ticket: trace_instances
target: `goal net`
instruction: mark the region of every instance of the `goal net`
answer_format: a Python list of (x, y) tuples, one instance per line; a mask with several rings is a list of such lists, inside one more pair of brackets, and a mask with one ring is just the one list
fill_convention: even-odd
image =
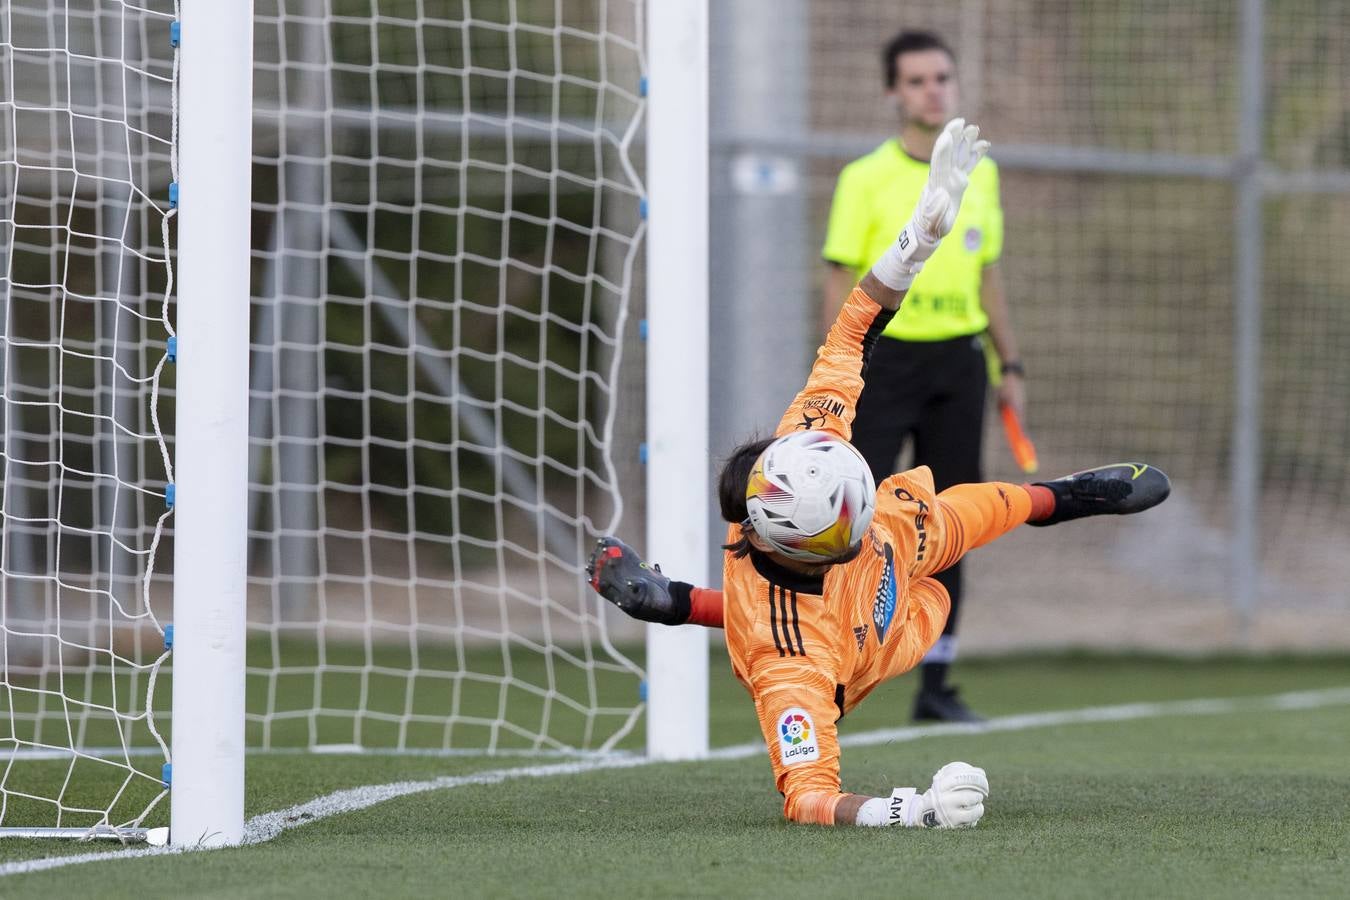
[[(643, 385), (633, 284), (644, 225), (638, 162), (643, 110), (639, 0), (472, 2), (444, 10), (412, 1), (258, 0), (255, 14), (247, 726), (250, 747), (442, 752), (568, 752), (634, 746), (642, 672), (627, 651), (640, 632), (615, 621), (585, 584), (581, 566), (598, 534), (637, 531), (641, 512), (621, 502), (638, 487)], [(0, 225), (3, 229), (3, 577), (0, 826), (164, 825), (170, 674), (173, 386), (176, 4), (170, 0), (9, 1), (0, 13)]]
[(162, 539), (171, 505), (171, 464), (159, 394), (171, 384), (169, 304), (174, 274), (169, 242), (172, 205), (175, 49), (171, 44), (173, 2), (50, 4), (16, 0), (0, 6), (0, 311), (2, 378), (0, 549), (0, 754), (0, 825), (77, 827), (136, 825), (163, 800), (167, 691), (156, 691), (156, 677), (165, 662)]
[(612, 747), (633, 727), (639, 708), (638, 667), (611, 643), (601, 603), (585, 584), (581, 566), (596, 535), (618, 527), (624, 474), (632, 488), (641, 411), (642, 374), (622, 352), (633, 341), (632, 284), (643, 219), (634, 145), (641, 133), (640, 1), (472, 3), (442, 8), (410, 3), (306, 2), (258, 2), (255, 23), (254, 312), (251, 392), (251, 558), (248, 730), (258, 747), (334, 745), (401, 750), (557, 750)]

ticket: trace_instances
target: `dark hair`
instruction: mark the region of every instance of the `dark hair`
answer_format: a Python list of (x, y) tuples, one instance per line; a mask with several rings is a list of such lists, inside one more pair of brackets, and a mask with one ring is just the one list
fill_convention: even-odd
[(907, 53), (936, 49), (946, 53), (955, 64), (956, 57), (949, 45), (938, 35), (932, 31), (904, 30), (894, 37), (884, 46), (882, 59), (886, 85), (888, 89), (894, 88), (898, 79), (898, 61), (900, 56)]
[[(734, 449), (723, 464), (718, 481), (718, 500), (722, 518), (730, 524), (742, 525), (748, 517), (746, 502), (746, 489), (755, 461), (776, 438), (753, 438)], [(722, 549), (732, 552), (736, 558), (744, 557), (751, 548), (748, 538), (743, 535), (738, 541), (723, 545)]]

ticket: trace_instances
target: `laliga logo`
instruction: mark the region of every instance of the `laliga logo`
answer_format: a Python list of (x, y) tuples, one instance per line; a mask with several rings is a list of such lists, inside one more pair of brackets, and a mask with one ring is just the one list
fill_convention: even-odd
[(795, 746), (810, 738), (811, 734), (810, 724), (802, 714), (789, 713), (780, 724), (780, 730), (785, 742)]
[(786, 711), (779, 724), (780, 738), (780, 758), (782, 765), (787, 766), (818, 758), (819, 752), (818, 743), (810, 716), (803, 708), (793, 708)]

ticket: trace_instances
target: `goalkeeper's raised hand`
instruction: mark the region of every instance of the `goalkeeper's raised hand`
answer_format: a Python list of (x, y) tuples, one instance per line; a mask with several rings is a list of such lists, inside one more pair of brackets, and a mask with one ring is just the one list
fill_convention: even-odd
[(988, 779), (983, 769), (961, 762), (953, 762), (944, 766), (935, 774), (931, 787), (921, 795), (915, 788), (896, 788), (890, 798), (874, 798), (863, 804), (857, 815), (857, 825), (951, 828), (974, 827), (984, 813), (983, 801), (989, 794)]
[(897, 291), (907, 290), (922, 266), (953, 227), (972, 171), (989, 150), (990, 142), (979, 139), (979, 128), (958, 117), (947, 124), (935, 143), (930, 164), (929, 177), (910, 220), (894, 243), (873, 267), (872, 273), (887, 287)]

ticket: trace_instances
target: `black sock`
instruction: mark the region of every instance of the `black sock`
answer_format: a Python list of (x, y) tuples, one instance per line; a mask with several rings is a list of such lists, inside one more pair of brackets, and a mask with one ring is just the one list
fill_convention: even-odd
[(921, 692), (937, 692), (944, 688), (949, 668), (949, 663), (924, 663), (920, 666), (921, 680)]

